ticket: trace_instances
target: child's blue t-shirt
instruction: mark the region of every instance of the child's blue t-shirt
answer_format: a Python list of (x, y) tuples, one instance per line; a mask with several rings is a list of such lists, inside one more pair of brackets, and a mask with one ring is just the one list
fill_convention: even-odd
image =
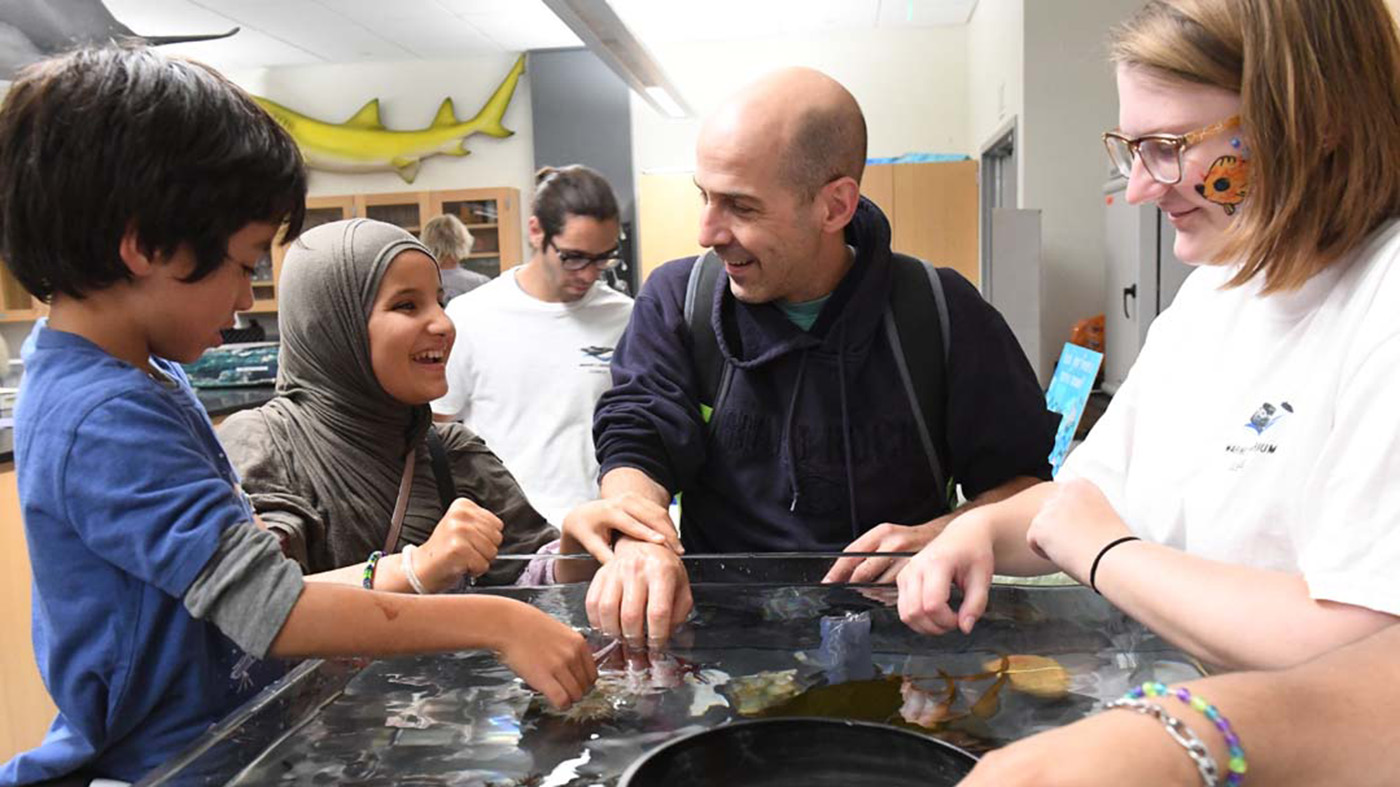
[(254, 680), (238, 669), (243, 652), (213, 625), (191, 617), (181, 602), (184, 594), (215, 552), (224, 529), (254, 518), (210, 423), (177, 363), (152, 359), (177, 384), (169, 388), (79, 336), (50, 329), (42, 321), (35, 327), (15, 417), (15, 455), (20, 498), (33, 576), (33, 643), (41, 675), (59, 711), (42, 745), (0, 766), (0, 785), (54, 778), (85, 766), (99, 775), (134, 781), (178, 752), (216, 721), (253, 695), (269, 677), (264, 671)]

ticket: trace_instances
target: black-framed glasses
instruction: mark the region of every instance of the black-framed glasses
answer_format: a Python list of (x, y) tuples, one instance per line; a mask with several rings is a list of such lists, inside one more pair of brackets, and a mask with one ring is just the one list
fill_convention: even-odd
[(617, 267), (622, 261), (617, 247), (597, 255), (592, 255), (578, 250), (561, 249), (552, 239), (549, 243), (555, 250), (564, 269), (571, 272), (577, 272), (590, 266), (595, 266), (601, 271), (611, 270)]
[(1183, 176), (1183, 154), (1190, 147), (1214, 135), (1238, 126), (1241, 118), (1235, 115), (1220, 122), (1185, 134), (1150, 134), (1135, 138), (1129, 138), (1117, 131), (1103, 133), (1103, 139), (1110, 161), (1124, 177), (1131, 177), (1134, 159), (1140, 157), (1148, 174), (1157, 182), (1166, 185), (1174, 185), (1180, 182)]

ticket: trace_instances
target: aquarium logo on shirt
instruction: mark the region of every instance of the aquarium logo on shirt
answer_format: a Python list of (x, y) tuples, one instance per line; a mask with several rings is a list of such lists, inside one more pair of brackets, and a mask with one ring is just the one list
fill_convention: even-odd
[(1254, 431), (1257, 435), (1261, 435), (1271, 427), (1288, 415), (1293, 414), (1293, 407), (1286, 401), (1277, 406), (1267, 402), (1263, 404), (1254, 412), (1246, 426)]
[(1246, 431), (1246, 441), (1228, 443), (1225, 448), (1226, 452), (1236, 457), (1229, 469), (1238, 470), (1243, 468), (1249, 457), (1261, 455), (1271, 455), (1277, 452), (1279, 446), (1277, 442), (1263, 439), (1263, 435), (1283, 420), (1294, 413), (1294, 407), (1286, 401), (1276, 405), (1266, 402), (1255, 410), (1243, 427)]
[(579, 348), (584, 358), (580, 363), (580, 367), (606, 371), (609, 367), (614, 351), (614, 347), (592, 346)]

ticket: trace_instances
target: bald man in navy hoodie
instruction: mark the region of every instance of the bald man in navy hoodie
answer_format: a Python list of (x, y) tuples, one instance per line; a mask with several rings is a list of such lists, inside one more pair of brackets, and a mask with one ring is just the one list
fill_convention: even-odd
[[(695, 294), (711, 300), (714, 338), (729, 373), (710, 413), (683, 308), (696, 257), (663, 264), (648, 279), (612, 361), (613, 388), (599, 400), (593, 429), (601, 470), (601, 500), (576, 508), (565, 521), (564, 550), (588, 549), (605, 562), (591, 585), (587, 604), (593, 624), (633, 641), (660, 645), (692, 606), (685, 572), (671, 548), (623, 537), (613, 546), (575, 541), (573, 535), (636, 522), (669, 534), (668, 502), (683, 491), (681, 542), (690, 553), (802, 551), (918, 551), (965, 509), (1007, 497), (1049, 475), (1048, 457), (1056, 425), (1033, 371), (1004, 320), (965, 279), (949, 269), (938, 270), (949, 324), (942, 422), (927, 427), (946, 453), (947, 469), (969, 502), (953, 511), (931, 467), (884, 318), (894, 290), (889, 222), (877, 207), (859, 194), (866, 149), (865, 121), (855, 99), (839, 83), (812, 69), (786, 69), (747, 87), (705, 122), (699, 137), (695, 180), (704, 203), (698, 240), (724, 262), (713, 290)], [(892, 582), (903, 560), (847, 558), (834, 564), (827, 581)]]

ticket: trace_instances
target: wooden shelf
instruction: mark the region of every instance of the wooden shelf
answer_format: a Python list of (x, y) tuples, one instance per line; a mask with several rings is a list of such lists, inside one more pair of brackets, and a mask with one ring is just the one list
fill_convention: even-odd
[[(497, 222), (476, 222), (465, 225), (471, 230), (494, 231), (497, 250), (474, 252), (468, 258), (480, 260), (499, 260), (499, 270), (504, 271), (520, 262), (520, 219), (518, 215), (519, 191), (512, 188), (481, 189), (363, 194), (307, 198), (308, 227), (330, 221), (353, 218), (372, 218), (371, 213), (403, 222), (400, 226), (416, 235), (420, 233), (422, 224), (431, 217), (446, 213), (449, 205), (457, 207), (467, 203), (481, 203), (488, 211), (492, 204), (498, 218)], [(279, 242), (273, 246), (273, 279), (254, 282), (255, 302), (249, 313), (271, 313), (277, 310), (276, 286), (286, 248)], [(6, 321), (8, 312), (0, 309), (0, 322)]]

